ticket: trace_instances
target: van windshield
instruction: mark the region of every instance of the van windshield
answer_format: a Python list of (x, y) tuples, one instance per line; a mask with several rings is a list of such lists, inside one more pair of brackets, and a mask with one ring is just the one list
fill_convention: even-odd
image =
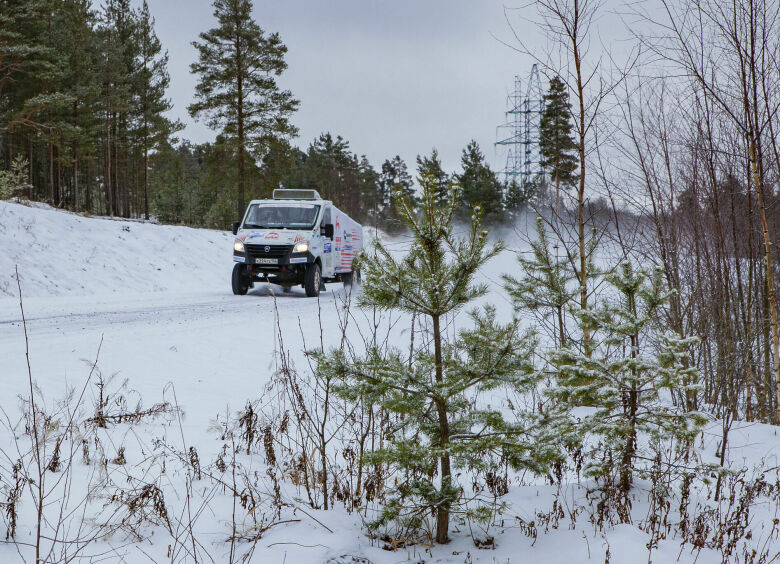
[(313, 204), (251, 204), (242, 228), (249, 229), (281, 229), (285, 228), (310, 230), (314, 228), (320, 206)]

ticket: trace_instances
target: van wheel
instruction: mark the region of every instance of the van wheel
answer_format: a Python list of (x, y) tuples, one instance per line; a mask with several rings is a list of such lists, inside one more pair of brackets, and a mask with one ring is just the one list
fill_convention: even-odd
[(242, 264), (235, 264), (232, 274), (232, 287), (234, 295), (246, 295), (250, 285), (248, 276), (246, 274), (246, 267)]
[(342, 275), (343, 284), (345, 288), (350, 288), (354, 285), (359, 284), (361, 279), (360, 270), (353, 270), (353, 271)]
[(304, 284), (306, 295), (309, 297), (315, 297), (319, 295), (321, 284), (321, 270), (318, 263), (313, 263), (308, 266), (305, 275), (305, 284)]

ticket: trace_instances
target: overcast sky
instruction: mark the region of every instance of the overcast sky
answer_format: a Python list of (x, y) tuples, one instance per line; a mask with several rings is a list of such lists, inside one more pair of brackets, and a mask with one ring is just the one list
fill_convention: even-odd
[[(503, 121), (507, 97), (516, 73), (526, 80), (532, 61), (495, 38), (515, 43), (505, 15), (505, 7), (517, 7), (498, 0), (254, 0), (254, 19), (266, 32), (279, 32), (288, 49), (288, 69), (279, 80), (301, 103), (292, 121), (301, 131), (294, 143), (305, 149), (316, 136), (326, 131), (343, 136), (357, 154), (366, 154), (377, 169), (385, 159), (399, 154), (413, 170), (415, 156), (437, 147), (447, 170), (459, 170), (461, 151), (471, 138), (477, 140), (495, 170), (504, 167), (504, 154), (495, 150), (496, 126)], [(215, 133), (188, 117), (186, 107), (192, 100), (196, 78), (188, 71), (197, 54), (191, 44), (198, 34), (216, 25), (210, 0), (148, 0), (159, 38), (169, 53), (170, 95), (175, 105), (174, 114), (188, 126), (181, 135), (196, 142), (213, 140)], [(535, 33), (528, 24), (523, 24), (516, 10), (509, 12), (518, 32), (531, 38)]]

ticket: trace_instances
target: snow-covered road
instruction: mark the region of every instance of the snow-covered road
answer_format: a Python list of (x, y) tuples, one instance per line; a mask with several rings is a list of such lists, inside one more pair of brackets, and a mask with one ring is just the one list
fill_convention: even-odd
[[(223, 289), (192, 293), (121, 294), (103, 298), (73, 297), (34, 297), (23, 299), (33, 376), (50, 401), (65, 393), (65, 388), (82, 382), (89, 372), (88, 362), (94, 360), (100, 347), (98, 366), (104, 375), (116, 374), (116, 381), (127, 380), (129, 388), (136, 390), (147, 404), (159, 400), (163, 389), (169, 382), (173, 384), (192, 431), (199, 435), (208, 427), (209, 420), (228, 407), (232, 410), (242, 407), (248, 399), (256, 397), (273, 372), (277, 312), (287, 348), (297, 351), (320, 343), (318, 307), (322, 309), (322, 325), (326, 347), (338, 338), (329, 339), (328, 335), (340, 335), (336, 310), (343, 310), (346, 295), (340, 284), (330, 285), (319, 301), (306, 298), (302, 290), (274, 296), (268, 285), (260, 285), (246, 296), (233, 296), (226, 281)], [(27, 386), (24, 332), (18, 300), (8, 298), (0, 300), (0, 354), (3, 376), (0, 380), (0, 396), (7, 398), (24, 392)]]
[(167, 383), (172, 383), (192, 431), (198, 437), (205, 433), (210, 419), (227, 408), (238, 410), (251, 398), (256, 398), (274, 371), (275, 335), (281, 325), (285, 348), (295, 352), (296, 362), (305, 362), (302, 351), (320, 344), (320, 319), (325, 347), (337, 345), (341, 334), (339, 326), (347, 296), (341, 284), (329, 284), (319, 300), (306, 298), (302, 288), (285, 295), (280, 288), (260, 283), (245, 296), (233, 296), (230, 285), (232, 235), (225, 232), (89, 218), (47, 208), (0, 202), (0, 394), (5, 409), (13, 409), (14, 397), (28, 390), (24, 332), (14, 271), (19, 269), (33, 378), (49, 402), (64, 396), (67, 387), (83, 383), (96, 356), (102, 373), (138, 392), (146, 406), (160, 400)]

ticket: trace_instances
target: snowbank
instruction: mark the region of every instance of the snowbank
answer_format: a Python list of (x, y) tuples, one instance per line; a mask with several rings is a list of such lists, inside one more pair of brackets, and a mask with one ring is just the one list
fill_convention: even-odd
[(177, 291), (194, 288), (224, 289), (231, 264), (231, 233), (178, 226), (165, 226), (136, 221), (114, 220), (107, 218), (91, 218), (41, 205), (31, 206), (0, 200), (0, 298), (17, 295), (14, 268), (18, 266), (25, 296), (62, 295), (66, 294), (90, 296), (129, 292), (134, 293)]

